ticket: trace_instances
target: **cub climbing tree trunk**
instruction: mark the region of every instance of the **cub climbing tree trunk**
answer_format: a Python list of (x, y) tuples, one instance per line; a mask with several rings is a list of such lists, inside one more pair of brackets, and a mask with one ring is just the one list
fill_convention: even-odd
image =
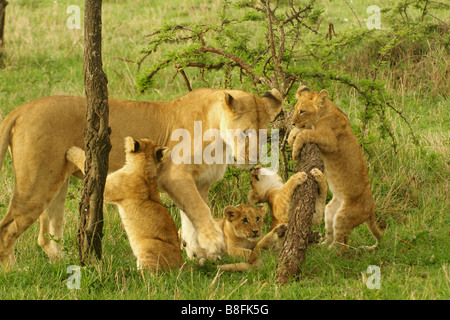
[(277, 267), (277, 281), (283, 284), (288, 283), (290, 278), (299, 275), (301, 271), (301, 265), (304, 261), (308, 243), (308, 239), (312, 234), (311, 226), (315, 208), (316, 198), (318, 194), (318, 185), (314, 178), (310, 172), (314, 167), (324, 172), (324, 167), (319, 148), (314, 144), (306, 144), (301, 152), (298, 172), (306, 172), (309, 179), (295, 189), (292, 200), (295, 205), (289, 216), (289, 222), (287, 231), (283, 245), (279, 257)]
[(84, 81), (87, 100), (87, 105), (84, 134), (86, 159), (85, 166), (85, 175), (81, 200), (79, 208), (80, 212), (80, 226), (78, 234), (80, 259), (82, 265), (89, 262), (93, 251), (99, 260), (102, 254), (103, 218), (103, 194), (108, 168), (108, 156), (111, 148), (108, 123), (109, 114), (107, 84), (107, 78), (102, 68), (101, 34), (102, 26), (101, 18), (102, 0), (85, 0), (84, 31), (85, 44), (84, 55)]

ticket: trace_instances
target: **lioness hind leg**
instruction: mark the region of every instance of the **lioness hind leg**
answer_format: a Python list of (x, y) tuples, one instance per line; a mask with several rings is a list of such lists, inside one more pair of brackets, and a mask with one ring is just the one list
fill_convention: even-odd
[(39, 219), (40, 225), (40, 231), (38, 239), (38, 244), (51, 259), (56, 259), (60, 258), (62, 245), (61, 241), (63, 237), (64, 204), (68, 188), (69, 181), (67, 178), (59, 192), (59, 193), (46, 209)]
[(9, 205), (7, 213), (0, 222), (0, 265), (7, 267), (15, 262), (14, 253), (13, 254), (14, 245), (19, 236), (35, 222), (43, 211), (46, 205), (40, 200), (34, 201), (28, 197), (21, 197), (15, 192)]

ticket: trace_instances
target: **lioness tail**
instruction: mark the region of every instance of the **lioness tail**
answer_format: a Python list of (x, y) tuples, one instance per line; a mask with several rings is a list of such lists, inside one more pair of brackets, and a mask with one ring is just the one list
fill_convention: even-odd
[(13, 111), (2, 120), (0, 124), (0, 171), (1, 171), (3, 164), (4, 159), (6, 155), (7, 150), (10, 143), (11, 133), (12, 129), (14, 126), (18, 117), (20, 116), (20, 112), (17, 109)]

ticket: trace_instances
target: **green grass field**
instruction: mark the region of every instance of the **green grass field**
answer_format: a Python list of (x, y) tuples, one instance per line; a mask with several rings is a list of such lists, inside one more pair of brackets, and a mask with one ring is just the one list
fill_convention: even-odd
[[(156, 275), (136, 270), (135, 261), (115, 207), (107, 206), (105, 214), (103, 261), (81, 268), (80, 289), (69, 289), (67, 267), (79, 264), (76, 238), (81, 181), (73, 179), (67, 197), (63, 245), (66, 253), (62, 260), (52, 263), (36, 243), (40, 225), (35, 224), (20, 237), (15, 247), (17, 266), (7, 273), (0, 269), (0, 299), (318, 299), (450, 299), (450, 270), (449, 160), (450, 102), (448, 93), (450, 68), (448, 46), (428, 42), (428, 48), (418, 62), (408, 58), (398, 64), (395, 70), (384, 70), (381, 76), (395, 104), (410, 122), (419, 144), (414, 144), (405, 123), (393, 112), (386, 113), (399, 143), (396, 154), (385, 140), (374, 141), (366, 155), (379, 224), (385, 234), (378, 250), (372, 253), (354, 248), (370, 244), (374, 241), (364, 224), (352, 232), (349, 251), (341, 255), (320, 246), (309, 247), (300, 278), (284, 286), (275, 283), (276, 255), (267, 254), (264, 258), (265, 265), (261, 270), (244, 273), (219, 272), (211, 261), (200, 267), (187, 262), (191, 269)], [(44, 96), (57, 95), (84, 95), (83, 78), (83, 30), (70, 30), (65, 23), (71, 14), (66, 12), (69, 5), (78, 5), (83, 11), (84, 1), (37, 1), (11, 0), (7, 8), (5, 31), (5, 53), (0, 71), (0, 119), (25, 102)], [(187, 93), (182, 77), (173, 77), (176, 70), (163, 71), (153, 89), (140, 94), (134, 85), (138, 72), (136, 63), (142, 55), (139, 51), (146, 47), (146, 35), (168, 22), (187, 23), (206, 23), (215, 21), (221, 1), (191, 0), (161, 1), (133, 1), (105, 0), (103, 6), (103, 65), (108, 78), (109, 97), (136, 100), (169, 100)], [(212, 188), (210, 196), (211, 207), (215, 216), (219, 216), (226, 205), (247, 202), (246, 194), (250, 188), (248, 171), (238, 175), (229, 174)], [(354, 15), (367, 18), (365, 1), (352, 1), (354, 14), (343, 0), (333, 1), (321, 0), (325, 21), (333, 22), (337, 31), (360, 27)], [(14, 188), (13, 160), (7, 155), (0, 177), (0, 218), (5, 215)], [(362, 108), (359, 104), (354, 91), (337, 87), (326, 88), (333, 92), (334, 102), (355, 122)], [(219, 87), (224, 84), (219, 77), (209, 76), (205, 82), (198, 76), (192, 78), (192, 87)], [(347, 60), (346, 68), (370, 67), (355, 51)], [(380, 288), (370, 288), (372, 272), (367, 272), (368, 266), (378, 266), (380, 273)], [(179, 226), (178, 209), (166, 198), (165, 203)], [(436, 18), (448, 22), (449, 10), (435, 13)], [(373, 1), (382, 8), (394, 1)], [(158, 53), (145, 61), (147, 65), (158, 60)], [(316, 230), (324, 231), (323, 225)]]

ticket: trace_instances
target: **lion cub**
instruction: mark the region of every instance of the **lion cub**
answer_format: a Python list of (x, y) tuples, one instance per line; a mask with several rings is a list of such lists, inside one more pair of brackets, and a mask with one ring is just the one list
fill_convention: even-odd
[[(273, 216), (272, 229), (281, 224), (287, 224), (289, 219), (289, 213), (292, 207), (291, 200), (294, 190), (300, 185), (306, 181), (308, 175), (304, 172), (295, 173), (284, 185), (280, 176), (275, 172), (273, 172), (266, 168), (256, 167), (250, 170), (251, 183), (252, 187), (248, 195), (249, 200), (252, 204), (268, 202)], [(326, 180), (321, 171), (315, 168), (311, 172), (318, 184), (319, 188), (319, 193), (316, 202), (316, 209), (313, 218), (312, 225), (318, 225), (322, 222), (326, 200), (327, 190)]]
[(223, 232), (228, 254), (235, 257), (242, 257), (249, 260), (248, 262), (222, 265), (218, 266), (219, 269), (227, 271), (245, 271), (252, 267), (259, 268), (262, 264), (258, 257), (261, 250), (271, 248), (279, 248), (279, 238), (283, 237), (287, 229), (286, 225), (280, 225), (262, 238), (263, 220), (267, 211), (263, 206), (255, 207), (251, 205), (242, 204), (237, 207), (233, 206), (227, 206), (224, 210), (224, 218), (216, 218), (215, 220), (219, 225)]
[[(169, 149), (156, 146), (152, 140), (146, 139), (135, 140), (127, 136), (125, 143), (126, 163), (121, 169), (108, 175), (105, 186), (104, 197), (105, 201), (118, 205), (120, 216), (131, 245), (132, 250), (137, 259), (138, 268), (150, 269), (152, 270), (178, 268), (183, 264), (177, 230), (173, 220), (168, 212), (161, 202), (155, 178), (162, 162), (168, 161), (166, 155)], [(72, 147), (67, 151), (66, 158), (73, 163), (84, 173), (85, 154), (81, 148)]]
[(320, 149), (324, 163), (328, 185), (334, 196), (325, 209), (326, 239), (324, 243), (331, 243), (330, 248), (338, 243), (344, 251), (348, 246), (349, 236), (353, 228), (365, 222), (376, 239), (376, 244), (368, 249), (375, 249), (382, 236), (376, 225), (375, 212), (368, 173), (361, 148), (356, 137), (352, 131), (347, 117), (328, 97), (328, 93), (325, 89), (319, 92), (311, 91), (306, 86), (301, 86), (297, 91), (298, 102), (295, 107), (292, 122), (295, 127), (289, 135), (288, 142), (293, 148), (293, 158), (297, 159), (302, 148), (307, 143), (315, 143)]

